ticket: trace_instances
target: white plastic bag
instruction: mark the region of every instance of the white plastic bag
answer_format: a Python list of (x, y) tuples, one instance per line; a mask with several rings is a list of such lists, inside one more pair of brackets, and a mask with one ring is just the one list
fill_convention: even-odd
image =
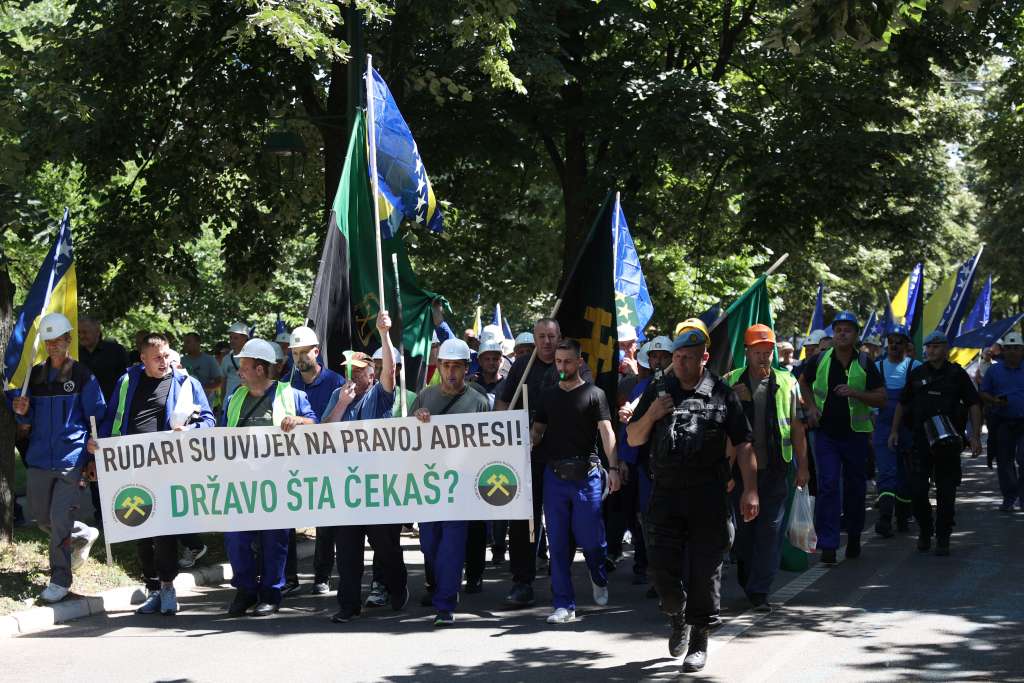
[(811, 554), (816, 550), (817, 538), (814, 526), (814, 498), (810, 497), (805, 487), (798, 487), (794, 494), (787, 533), (789, 542), (795, 548)]
[(186, 381), (181, 385), (176, 403), (171, 415), (171, 429), (185, 426), (190, 417), (198, 408), (194, 402), (194, 396), (191, 383), (187, 378)]

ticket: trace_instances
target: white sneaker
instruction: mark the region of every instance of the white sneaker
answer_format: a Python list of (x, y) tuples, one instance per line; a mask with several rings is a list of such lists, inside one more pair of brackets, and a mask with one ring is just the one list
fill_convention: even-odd
[(557, 608), (546, 619), (547, 623), (554, 624), (563, 624), (573, 622), (575, 619), (575, 611), (564, 608)]
[(89, 556), (92, 547), (100, 535), (98, 529), (91, 527), (85, 527), (83, 533), (84, 535), (75, 540), (75, 546), (71, 552), (71, 567), (72, 571), (77, 571), (80, 567), (84, 565)]
[(599, 606), (607, 606), (609, 599), (609, 590), (608, 586), (601, 587), (592, 581), (593, 596), (595, 603)]
[(55, 603), (65, 598), (69, 594), (69, 589), (50, 582), (40, 595), (41, 600), (47, 603)]
[(195, 566), (196, 562), (206, 554), (208, 549), (206, 545), (201, 546), (197, 551), (187, 547), (182, 551), (180, 559), (178, 561), (178, 565), (180, 569), (189, 569)]

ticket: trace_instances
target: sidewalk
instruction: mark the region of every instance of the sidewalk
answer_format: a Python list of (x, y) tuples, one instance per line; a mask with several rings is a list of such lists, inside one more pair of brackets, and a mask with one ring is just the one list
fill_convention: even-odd
[[(105, 591), (95, 596), (80, 596), (72, 594), (60, 602), (50, 605), (33, 607), (16, 613), (0, 616), (0, 638), (35, 632), (60, 624), (85, 617), (119, 611), (128, 611), (145, 600), (146, 594), (141, 586), (126, 586)], [(233, 576), (229, 562), (183, 570), (173, 582), (178, 594), (189, 592), (199, 586), (214, 586), (229, 582)], [(313, 556), (314, 540), (300, 538), (297, 542), (297, 555), (300, 560)]]

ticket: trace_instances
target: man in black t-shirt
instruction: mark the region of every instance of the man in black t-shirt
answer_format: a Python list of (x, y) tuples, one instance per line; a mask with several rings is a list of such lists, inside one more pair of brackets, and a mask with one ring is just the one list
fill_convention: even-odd
[[(502, 384), (495, 400), (494, 410), (520, 409), (524, 406), (522, 392), (513, 406), (517, 388), (525, 375), (524, 390), (528, 390), (531, 423), (537, 408), (537, 402), (545, 389), (556, 386), (559, 380), (555, 362), (556, 348), (561, 339), (560, 326), (554, 319), (541, 318), (534, 325), (535, 354), (530, 365), (531, 356), (523, 356), (517, 359)], [(538, 549), (541, 539), (541, 503), (543, 499), (544, 461), (534, 452), (531, 462), (534, 510), (534, 525), (537, 532), (536, 543), (530, 541), (529, 520), (511, 520), (508, 527), (510, 568), (513, 576), (513, 586), (504, 601), (506, 607), (524, 607), (532, 605), (534, 601), (532, 583), (535, 578)], [(579, 371), (581, 379), (586, 382), (593, 382), (593, 377), (584, 361)], [(527, 364), (531, 369), (526, 373)]]
[[(856, 317), (848, 311), (842, 311), (833, 319), (833, 346), (807, 361), (799, 378), (802, 393), (806, 398), (807, 426), (814, 431), (813, 441), (817, 479), (817, 495), (815, 503), (815, 526), (822, 563), (833, 566), (837, 561), (836, 553), (840, 542), (840, 517), (844, 515), (848, 537), (845, 558), (852, 559), (860, 555), (860, 538), (864, 526), (867, 466), (873, 424), (869, 408), (881, 408), (886, 402), (885, 383), (875, 364), (864, 354), (859, 354), (856, 348), (858, 325)], [(844, 488), (840, 497), (840, 482)]]
[(556, 625), (575, 620), (575, 598), (572, 583), (571, 566), (576, 544), (582, 548), (590, 574), (595, 602), (602, 607), (608, 603), (606, 556), (607, 547), (602, 512), (604, 485), (597, 448), (598, 435), (609, 463), (608, 481), (610, 492), (618, 491), (621, 481), (609, 406), (602, 390), (580, 378), (581, 350), (577, 341), (569, 339), (559, 343), (554, 357), (560, 379), (559, 383), (541, 394), (531, 432), (531, 442), (545, 463), (543, 501), (549, 544), (553, 602), (554, 610), (546, 621)]
[(707, 369), (707, 336), (699, 329), (688, 329), (673, 342), (672, 374), (661, 383), (651, 382), (643, 394), (626, 431), (629, 444), (636, 447), (651, 442), (650, 464), (654, 485), (646, 517), (646, 536), (649, 564), (663, 611), (670, 616), (672, 627), (668, 649), (673, 657), (686, 652), (684, 671), (700, 671), (706, 663), (709, 629), (719, 621), (722, 559), (731, 542), (728, 484), (733, 461), (739, 466), (744, 486), (739, 508), (746, 523), (758, 516), (757, 462), (751, 445), (752, 434), (739, 399), (731, 388)]

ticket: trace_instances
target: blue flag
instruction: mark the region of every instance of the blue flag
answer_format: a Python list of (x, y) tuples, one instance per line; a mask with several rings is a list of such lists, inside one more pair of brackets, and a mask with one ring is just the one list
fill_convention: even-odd
[(375, 127), (374, 136), (376, 147), (377, 173), (381, 196), (379, 200), (381, 234), (384, 239), (391, 239), (397, 232), (403, 218), (409, 218), (435, 232), (443, 231), (443, 217), (410, 129), (401, 114), (385, 82), (376, 70), (371, 70)]
[(617, 195), (612, 216), (612, 226), (615, 248), (615, 271), (614, 275), (617, 325), (630, 324), (636, 328), (638, 341), (646, 340), (643, 330), (653, 315), (654, 309), (643, 274), (639, 258)]
[(722, 312), (721, 305), (715, 304), (703, 313), (698, 316), (698, 317), (705, 325), (709, 327), (721, 316)]
[(1015, 316), (991, 323), (983, 327), (959, 336), (951, 342), (951, 347), (964, 348), (980, 349), (989, 347), (1000, 339), (1006, 334), (1020, 321), (1024, 314), (1019, 314)]
[(20, 310), (7, 345), (4, 360), (4, 373), (8, 386), (20, 388), (33, 365), (44, 361), (47, 356), (43, 344), (36, 344), (36, 335), (41, 317), (49, 313), (62, 313), (72, 324), (71, 344), (70, 353), (73, 358), (78, 358), (77, 311), (77, 283), (69, 212), (66, 208), (55, 239)]
[(808, 334), (816, 330), (824, 330), (825, 326), (824, 320), (823, 299), (823, 283), (819, 283), (817, 291), (815, 306), (807, 333)]
[(965, 321), (961, 327), (961, 334), (969, 332), (983, 327), (989, 323), (991, 314), (992, 277), (989, 276)]
[(968, 304), (968, 296), (972, 288), (977, 265), (981, 255), (980, 249), (977, 254), (962, 265), (958, 270), (953, 288), (948, 301), (935, 328), (948, 335), (952, 334), (958, 329), (960, 320), (964, 317)]
[(514, 339), (507, 318), (502, 317), (500, 304), (497, 303), (492, 318), (492, 324), (500, 327), (502, 330), (504, 339)]
[(281, 317), (280, 313), (277, 313), (276, 321), (275, 326), (275, 339), (277, 335), (286, 334), (287, 330), (284, 322)]
[(880, 336), (879, 327), (879, 323), (877, 320), (877, 313), (873, 310), (863, 328), (861, 339), (862, 343), (869, 337), (876, 335)]

